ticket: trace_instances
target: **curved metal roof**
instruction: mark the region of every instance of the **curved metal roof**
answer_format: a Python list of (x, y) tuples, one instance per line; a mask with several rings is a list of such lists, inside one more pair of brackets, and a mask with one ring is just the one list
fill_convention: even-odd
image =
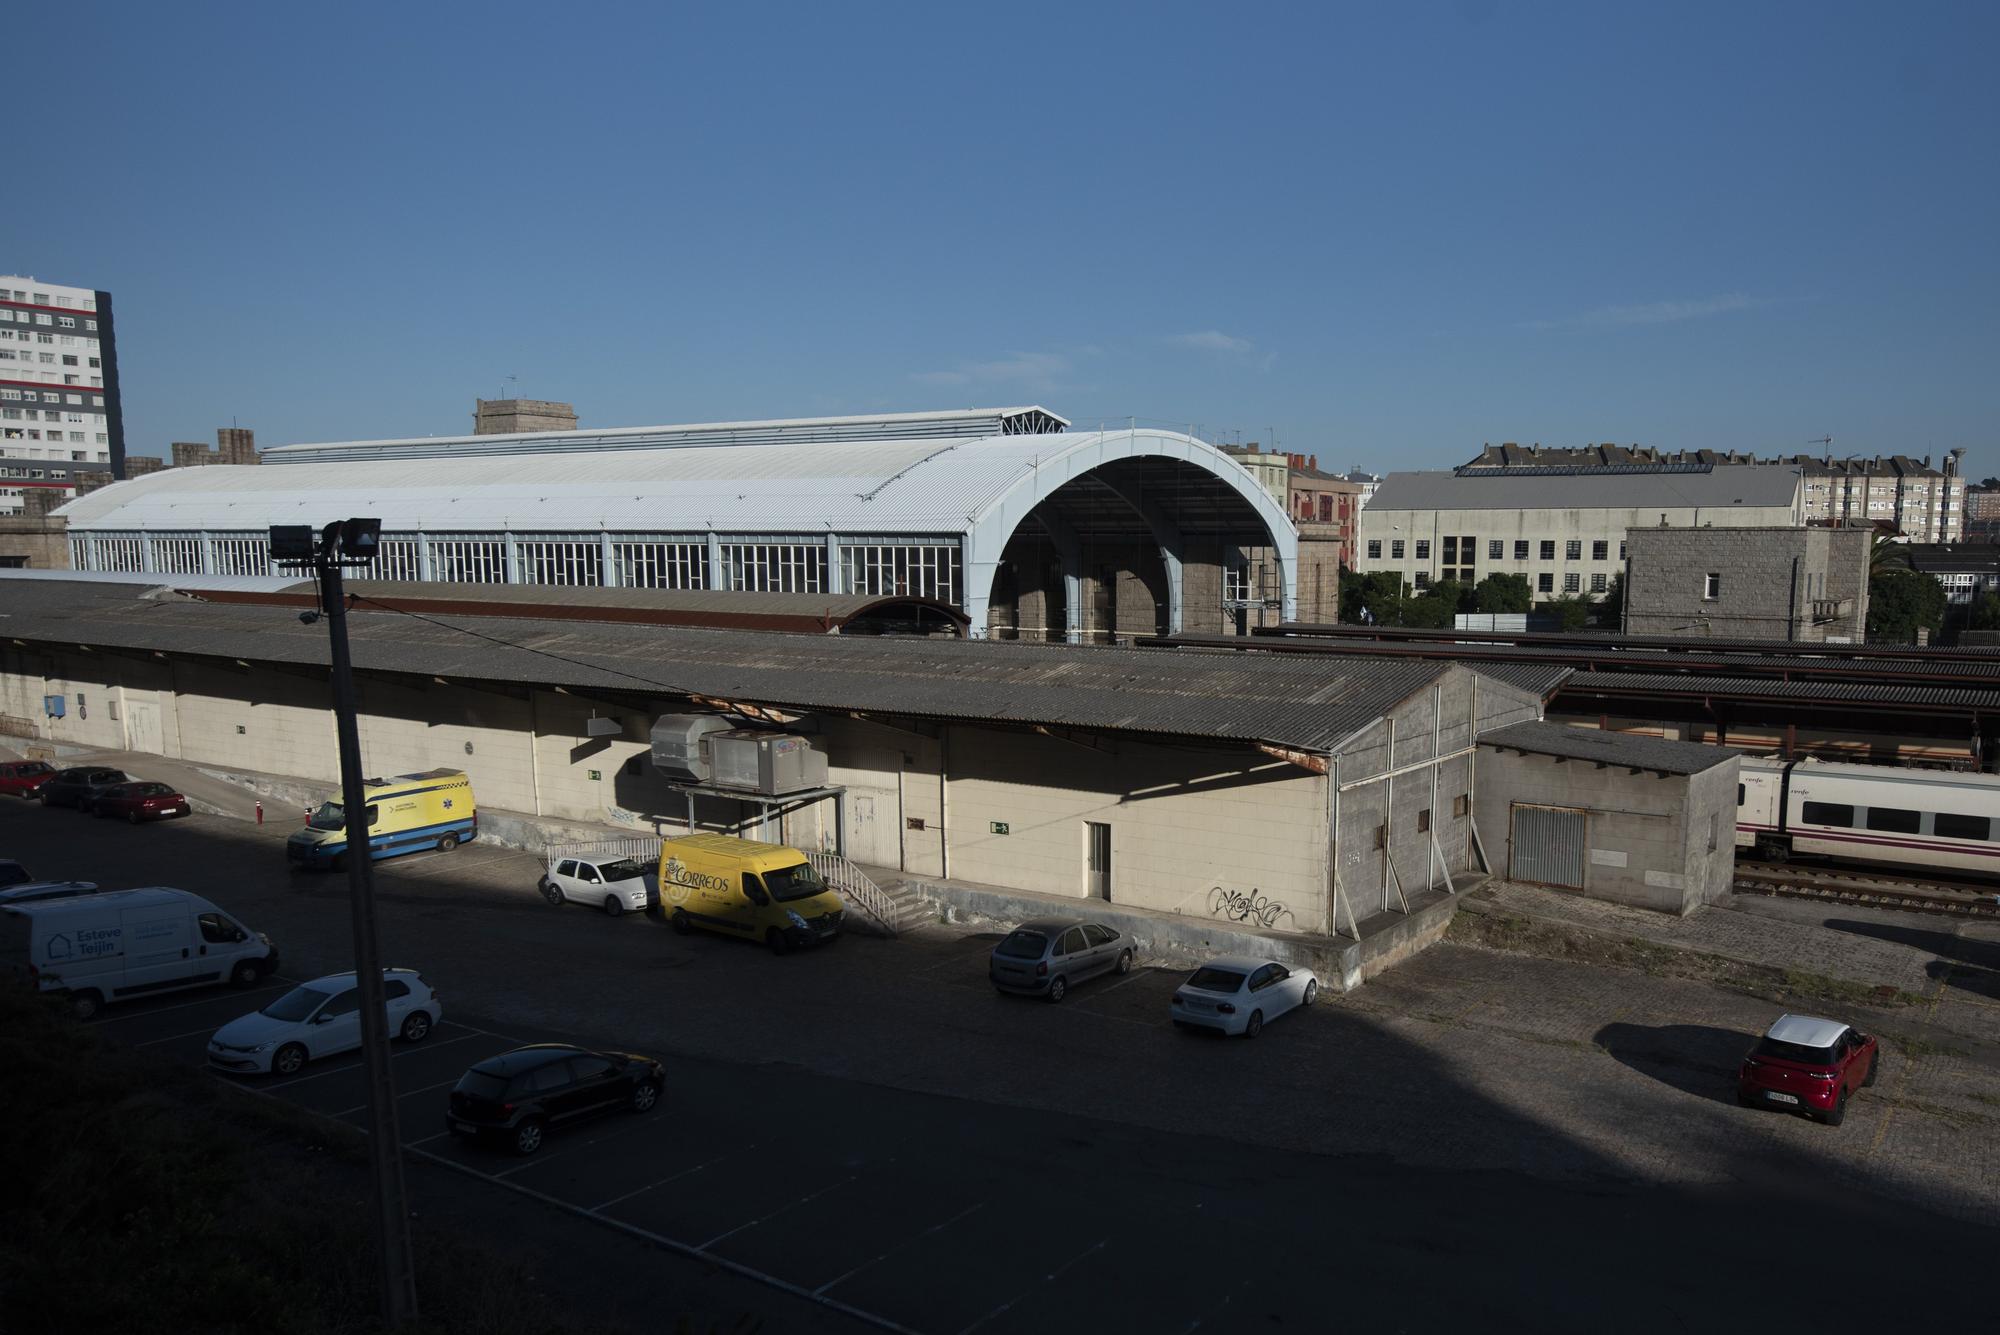
[(72, 532), (260, 531), (270, 526), (360, 513), (381, 519), (385, 531), (484, 532), (965, 533), (996, 509), (1015, 518), (1057, 486), (1108, 460), (1152, 454), (1175, 458), (1209, 471), (1263, 511), (1266, 522), (1289, 534), (1290, 526), (1239, 465), (1203, 442), (1170, 433), (1120, 431), (909, 440), (709, 445), (602, 453), (525, 454), (472, 461), (448, 458), (302, 463), (279, 468), (214, 466), (166, 470), (94, 491), (60, 508)]

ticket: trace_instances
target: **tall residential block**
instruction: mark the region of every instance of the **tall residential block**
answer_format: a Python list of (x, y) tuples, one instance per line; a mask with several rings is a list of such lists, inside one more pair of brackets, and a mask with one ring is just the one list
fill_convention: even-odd
[(54, 490), (66, 499), (75, 494), (75, 472), (101, 469), (124, 477), (125, 452), (112, 301), (109, 292), (43, 282), (30, 277), (0, 275), (0, 513), (20, 513), (27, 491)]

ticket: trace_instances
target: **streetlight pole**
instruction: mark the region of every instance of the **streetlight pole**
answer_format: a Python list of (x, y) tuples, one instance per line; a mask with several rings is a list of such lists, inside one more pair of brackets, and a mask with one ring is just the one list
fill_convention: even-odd
[(379, 520), (354, 519), (326, 524), (316, 543), (308, 526), (280, 526), (271, 528), (272, 561), (312, 569), (317, 575), (331, 646), (331, 682), (347, 839), (343, 855), (349, 881), (355, 969), (359, 996), (363, 1060), (370, 1119), (370, 1151), (384, 1327), (392, 1332), (416, 1321), (418, 1311), (395, 1093), (390, 1060), (384, 981), (378, 952), (369, 839), (372, 812), (368, 809), (358, 734), (357, 706), (347, 631), (343, 571), (346, 565), (364, 566), (373, 560), (378, 546)]

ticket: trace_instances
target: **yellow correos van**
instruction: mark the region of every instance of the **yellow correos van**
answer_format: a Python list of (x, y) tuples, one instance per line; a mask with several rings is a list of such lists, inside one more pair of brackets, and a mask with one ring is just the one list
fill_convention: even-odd
[[(477, 811), (469, 779), (462, 770), (440, 769), (366, 783), (368, 844), (370, 858), (375, 860), (428, 849), (447, 850), (477, 837)], [(337, 865), (349, 848), (346, 813), (338, 796), (327, 800), (287, 842), (287, 857), (292, 863), (317, 868)]]
[(844, 903), (824, 882), (801, 851), (712, 833), (663, 841), (660, 866), (660, 907), (676, 931), (685, 933), (698, 926), (764, 943), (779, 954), (797, 946), (824, 943), (837, 935), (844, 915)]

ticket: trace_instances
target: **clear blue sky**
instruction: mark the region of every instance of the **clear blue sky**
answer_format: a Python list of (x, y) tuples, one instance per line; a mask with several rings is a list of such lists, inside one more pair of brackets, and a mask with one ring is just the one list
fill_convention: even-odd
[(59, 131), (17, 164), (0, 217), (0, 269), (110, 289), (118, 301), (129, 442), (144, 453), (238, 420), (266, 443), (465, 431), (477, 395), (573, 400), (587, 426), (1039, 402), (1084, 421), (1133, 415), (1241, 431), (1343, 465), (1442, 467), (1498, 440), (1798, 450), (1827, 433), (1842, 452), (1971, 450), (1974, 475), (2000, 471), (2000, 257), (2000, 5), (1387, 5), (445, 5), (392, 6), (33, 5), (8, 15), (9, 46), (76, 96), (15, 99), (16, 138)]

